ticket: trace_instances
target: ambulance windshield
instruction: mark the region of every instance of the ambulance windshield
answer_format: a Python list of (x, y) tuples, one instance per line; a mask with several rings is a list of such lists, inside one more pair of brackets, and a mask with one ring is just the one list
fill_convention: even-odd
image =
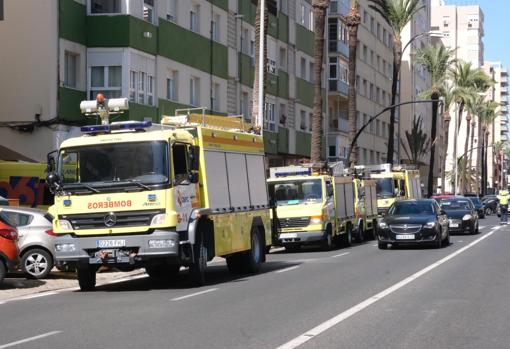
[(303, 203), (313, 203), (322, 201), (322, 183), (320, 179), (307, 179), (305, 180), (299, 180), (276, 182), (269, 183), (269, 191), (270, 195), (278, 205), (291, 205)]

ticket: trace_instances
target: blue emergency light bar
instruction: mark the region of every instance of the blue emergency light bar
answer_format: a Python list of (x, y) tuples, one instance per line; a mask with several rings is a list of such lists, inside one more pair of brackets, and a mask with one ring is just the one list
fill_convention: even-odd
[(311, 171), (309, 168), (309, 170), (286, 172), (277, 172), (275, 173), (275, 177), (279, 177), (298, 176), (302, 176), (311, 175)]
[(144, 121), (142, 122), (131, 121), (127, 122), (123, 122), (115, 123), (107, 125), (97, 125), (85, 126), (81, 127), (81, 132), (86, 134), (93, 135), (104, 133), (110, 133), (111, 131), (122, 130), (134, 130), (132, 131), (142, 130), (148, 128), (152, 126), (152, 121)]

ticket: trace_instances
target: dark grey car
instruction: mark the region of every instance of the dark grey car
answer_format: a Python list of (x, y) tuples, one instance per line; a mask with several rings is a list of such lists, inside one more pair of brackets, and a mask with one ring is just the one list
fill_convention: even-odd
[(2, 212), (17, 227), (19, 237), (18, 244), (20, 252), (21, 268), (27, 277), (40, 279), (46, 277), (54, 266), (54, 243), (55, 235), (52, 229), (52, 223), (53, 217), (44, 210), (20, 207), (7, 206), (2, 208)]

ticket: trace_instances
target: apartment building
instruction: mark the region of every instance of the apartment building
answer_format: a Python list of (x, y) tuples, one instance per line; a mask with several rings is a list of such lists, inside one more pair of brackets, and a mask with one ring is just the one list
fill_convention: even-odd
[[(482, 9), (477, 5), (446, 5), (444, 0), (432, 0), (431, 27), (431, 31), (438, 31), (442, 33), (441, 42), (446, 48), (454, 49), (455, 59), (471, 63), (473, 68), (481, 68), (484, 64), (484, 46), (483, 41), (484, 31), (483, 27), (484, 19), (484, 15)], [(446, 165), (446, 171), (451, 173), (455, 163), (454, 148), (454, 143), (457, 139), (457, 157), (463, 155), (464, 147), (464, 143), (467, 136), (465, 121), (456, 120), (462, 124), (458, 133), (455, 129), (455, 120), (457, 113), (454, 105), (450, 113), (452, 117), (449, 133), (452, 137), (448, 141), (448, 151)], [(448, 191), (454, 191), (448, 180), (444, 187)], [(478, 144), (477, 134), (475, 131), (475, 140)], [(474, 161), (476, 161), (476, 154), (474, 154)]]
[[(77, 133), (74, 126), (97, 121), (84, 118), (79, 109), (80, 100), (95, 98), (99, 91), (110, 97), (128, 97), (131, 110), (120, 118), (159, 121), (162, 115), (173, 115), (178, 108), (201, 107), (221, 115), (243, 115), (247, 121), (252, 119), (250, 115), (254, 69), (255, 34), (254, 29), (256, 6), (252, 0), (44, 0), (4, 0), (3, 18), (0, 22), (0, 40), (3, 44), (0, 91), (0, 158), (44, 161), (47, 152), (57, 147), (62, 140)], [(277, 0), (277, 13), (269, 15), (267, 47), (268, 57), (264, 124), (266, 148), (270, 165), (285, 164), (310, 155), (311, 117), (313, 102), (313, 54), (314, 40), (311, 0)]]
[[(390, 104), (392, 67), (393, 58), (392, 49), (392, 33), (390, 28), (384, 20), (374, 11), (370, 9), (366, 0), (358, 0), (361, 23), (358, 29), (357, 72), (356, 82), (357, 94), (357, 129), (367, 123), (369, 119)], [(348, 73), (348, 39), (345, 18), (349, 10), (350, 0), (339, 0), (331, 2), (328, 18), (328, 136), (328, 159), (332, 161), (345, 160), (349, 149), (348, 138), (348, 115), (347, 111)], [(358, 164), (376, 164), (386, 161), (386, 155), (389, 120), (389, 113), (383, 115), (369, 125), (358, 139)]]
[[(487, 131), (489, 132), (489, 146), (498, 142), (508, 142), (508, 73), (507, 68), (503, 66), (501, 62), (492, 62), (486, 61), (483, 66), (484, 71), (493, 79), (494, 84), (487, 93), (486, 100), (490, 101), (494, 101), (500, 104), (497, 117)], [(503, 170), (505, 169), (504, 162), (510, 160), (503, 157), (502, 158), (494, 157), (494, 153), (490, 147), (487, 153), (487, 182), (489, 187), (495, 189), (500, 187), (504, 174)]]

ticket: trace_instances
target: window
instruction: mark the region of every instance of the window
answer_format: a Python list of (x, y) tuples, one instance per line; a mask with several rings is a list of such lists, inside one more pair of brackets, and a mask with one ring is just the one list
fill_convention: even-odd
[(267, 67), (267, 71), (272, 74), (277, 75), (277, 73), (276, 62), (274, 60), (270, 59), (268, 59)]
[(177, 0), (167, 0), (167, 12), (166, 19), (173, 22), (176, 22), (177, 18)]
[(372, 50), (370, 50), (370, 63), (373, 67), (374, 63), (374, 51)]
[(249, 33), (248, 29), (244, 29), (242, 32), (241, 39), (241, 50), (244, 54), (248, 55), (250, 54), (249, 45), (250, 41), (249, 37)]
[(200, 82), (199, 78), (192, 77), (190, 80), (190, 104), (193, 106), (199, 106), (200, 102), (199, 90), (200, 88)]
[(309, 14), (309, 25), (308, 29), (312, 31), (314, 30), (314, 15), (313, 11), (310, 11)]
[(199, 5), (192, 5), (192, 7), (190, 13), (190, 23), (189, 27), (191, 31), (199, 33)]
[(279, 68), (285, 70), (286, 70), (287, 66), (287, 52), (285, 48), (281, 47), (279, 51)]
[(336, 80), (338, 77), (337, 58), (335, 57), (330, 57), (329, 60), (329, 79), (332, 80)]
[(148, 75), (147, 78), (147, 104), (149, 105), (153, 105), (154, 103), (154, 77), (150, 75)]
[(136, 102), (136, 98), (137, 78), (137, 72), (133, 71), (130, 71), (129, 93), (129, 100), (132, 102)]
[(374, 17), (370, 17), (370, 31), (373, 33), (375, 33), (375, 24)]
[(172, 147), (172, 158), (174, 174), (174, 179), (176, 183), (180, 183), (188, 178), (188, 147), (186, 144), (178, 143), (174, 143)]
[(336, 157), (336, 146), (332, 145), (334, 146), (329, 146), (329, 157)]
[(219, 42), (220, 40), (220, 15), (216, 14), (213, 15), (213, 21), (212, 19), (211, 25), (212, 39), (215, 41)]
[(380, 32), (381, 27), (380, 23), (377, 23), (376, 31), (376, 35), (378, 39), (380, 39), (380, 35), (381, 31)]
[(374, 100), (374, 87), (373, 83), (370, 83), (369, 98), (370, 100)]
[(90, 12), (93, 14), (110, 13), (120, 13), (121, 11), (120, 0), (91, 0)]
[(302, 130), (306, 130), (306, 111), (302, 110), (300, 112), (300, 129)]
[(304, 5), (305, 4), (301, 4), (300, 11), (300, 24), (304, 26), (305, 26), (306, 10), (306, 9)]
[(265, 120), (264, 125), (266, 130), (272, 131), (274, 132), (276, 131), (275, 112), (275, 104), (273, 103), (266, 103), (265, 106)]
[(78, 55), (68, 51), (65, 51), (64, 66), (64, 86), (76, 88), (77, 84), (77, 67)]
[(284, 126), (286, 125), (287, 113), (287, 108), (286, 104), (280, 104), (280, 111), (279, 109), (280, 114), (279, 123)]
[(376, 87), (376, 94), (375, 99), (376, 97), (376, 102), (379, 103), (380, 101), (380, 88), (378, 87)]
[(368, 14), (366, 10), (363, 10), (363, 22), (364, 24), (368, 24)]
[(177, 85), (178, 87), (178, 75), (177, 71), (173, 71), (170, 76), (167, 80), (167, 89), (166, 98), (170, 100), (177, 101), (178, 99), (178, 93), (177, 95), (178, 90)]
[(212, 87), (211, 100), (211, 109), (215, 111), (219, 111), (220, 109), (220, 85), (217, 83), (213, 83)]
[(366, 79), (363, 79), (363, 86), (362, 95), (366, 97), (368, 97), (368, 83)]
[(151, 23), (155, 22), (154, 21), (154, 0), (144, 0), (143, 11), (143, 19), (148, 22)]
[(144, 72), (140, 72), (139, 74), (138, 89), (138, 103), (143, 104), (144, 104), (145, 100), (145, 83), (146, 75)]
[(315, 73), (314, 70), (314, 64), (315, 63), (311, 62), (309, 64), (309, 81), (313, 83), (314, 83), (315, 79), (313, 78), (315, 77), (314, 74)]
[(312, 125), (313, 115), (314, 114), (310, 113), (308, 115), (308, 129), (311, 133), (312, 129)]
[(380, 131), (380, 120), (376, 120), (376, 134), (377, 136), (381, 136)]
[(32, 221), (34, 217), (32, 215), (15, 212), (10, 211), (6, 210), (2, 210), (2, 217), (3, 217), (7, 218), (8, 222), (13, 224), (15, 228), (16, 227), (21, 227), (29, 225)]
[(102, 92), (105, 96), (105, 98), (117, 98), (121, 97), (122, 89), (122, 81), (121, 66), (92, 66), (90, 74), (91, 74), (90, 83), (90, 99), (95, 99), (98, 92)]
[(366, 45), (363, 45), (363, 59), (366, 63), (367, 61), (368, 49)]
[(301, 68), (301, 78), (306, 80), (306, 59), (303, 57), (301, 57), (301, 66), (300, 64)]
[(243, 92), (241, 98), (241, 102), (240, 109), (241, 115), (243, 115), (245, 120), (250, 121), (251, 121), (251, 117), (249, 105), (249, 97), (247, 92)]

